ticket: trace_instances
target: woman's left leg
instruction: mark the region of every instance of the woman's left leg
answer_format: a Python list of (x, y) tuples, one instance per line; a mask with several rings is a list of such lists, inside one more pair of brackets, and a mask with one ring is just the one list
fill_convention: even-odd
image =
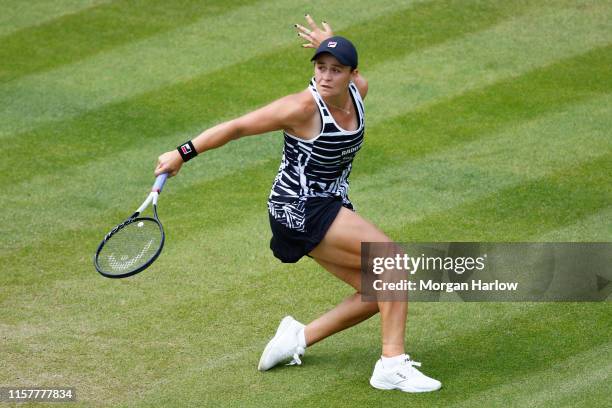
[(355, 325), (365, 320), (378, 313), (378, 306), (377, 302), (363, 302), (361, 298), (361, 273), (360, 269), (348, 268), (329, 262), (314, 258), (322, 266), (331, 273), (353, 287), (357, 292), (349, 297), (332, 309), (308, 324), (305, 328), (304, 332), (306, 344), (310, 346), (323, 339), (331, 335)]

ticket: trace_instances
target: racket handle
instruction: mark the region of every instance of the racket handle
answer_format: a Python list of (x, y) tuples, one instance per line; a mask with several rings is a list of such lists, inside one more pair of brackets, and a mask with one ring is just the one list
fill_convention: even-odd
[(161, 193), (168, 176), (168, 173), (163, 173), (158, 176), (157, 177), (155, 182), (152, 188), (152, 191), (155, 192)]

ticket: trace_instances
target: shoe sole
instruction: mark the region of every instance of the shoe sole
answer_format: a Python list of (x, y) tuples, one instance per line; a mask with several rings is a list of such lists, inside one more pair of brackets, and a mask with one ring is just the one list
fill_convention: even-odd
[(392, 385), (387, 384), (389, 383), (380, 383), (371, 379), (369, 384), (374, 388), (382, 390), (392, 390), (396, 389), (404, 392), (415, 393), (419, 393), (435, 391), (440, 390), (441, 386), (437, 388), (431, 389), (422, 389), (410, 387), (406, 388), (402, 388)]
[(263, 364), (267, 357), (269, 353), (274, 347), (275, 343), (280, 336), (286, 329), (291, 323), (294, 319), (290, 316), (287, 316), (282, 319), (276, 332), (273, 338), (269, 341), (264, 350), (260, 358), (258, 366), (258, 371), (266, 371), (274, 366), (265, 369), (262, 368)]

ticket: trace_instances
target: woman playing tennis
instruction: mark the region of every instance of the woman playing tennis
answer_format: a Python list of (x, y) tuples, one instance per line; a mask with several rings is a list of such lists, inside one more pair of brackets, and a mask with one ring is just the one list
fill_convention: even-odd
[(361, 301), (361, 242), (392, 242), (386, 235), (355, 212), (348, 196), (348, 181), (353, 159), (363, 143), (365, 122), (363, 101), (368, 91), (368, 83), (358, 72), (358, 54), (352, 43), (345, 38), (333, 35), (331, 28), (325, 22), (321, 30), (310, 16), (306, 16), (310, 29), (297, 24), (298, 34), (309, 42), (303, 47), (316, 49), (314, 56), (314, 76), (305, 90), (281, 98), (259, 109), (206, 130), (194, 139), (160, 156), (155, 174), (168, 173), (172, 176), (176, 175), (184, 162), (204, 152), (245, 136), (283, 130), (284, 150), (279, 171), (274, 181), (268, 201), (269, 216), (273, 236), (269, 244), (275, 256), (283, 262), (296, 262), (306, 254), (335, 276), (353, 287), (357, 291), (331, 310), (304, 326), (290, 316), (283, 318), (275, 335), (267, 345), (261, 357), (258, 369), (264, 371), (292, 358), (291, 363), (300, 365), (305, 349), (333, 334), (353, 326), (380, 312), (382, 324), (382, 355), (375, 365), (370, 384), (378, 389), (397, 389), (408, 392), (425, 392), (440, 389), (441, 383), (422, 374), (415, 366), (420, 366), (405, 354), (404, 343), (407, 303), (403, 301), (365, 302)]

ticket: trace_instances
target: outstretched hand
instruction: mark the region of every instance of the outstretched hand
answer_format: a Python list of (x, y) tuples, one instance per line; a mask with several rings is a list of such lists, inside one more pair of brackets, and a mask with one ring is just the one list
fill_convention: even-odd
[(299, 24), (295, 24), (295, 27), (298, 31), (298, 36), (304, 39), (309, 42), (302, 44), (302, 47), (307, 48), (318, 48), (321, 42), (328, 38), (333, 36), (333, 32), (331, 27), (324, 20), (322, 23), (322, 29), (317, 26), (317, 25), (309, 14), (306, 14), (305, 17), (310, 29), (303, 26)]

